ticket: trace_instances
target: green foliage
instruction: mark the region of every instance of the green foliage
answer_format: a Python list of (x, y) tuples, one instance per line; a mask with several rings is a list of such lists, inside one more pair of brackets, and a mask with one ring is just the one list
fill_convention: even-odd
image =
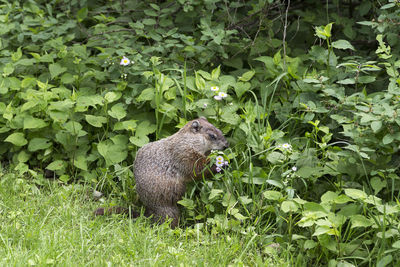
[(135, 200), (131, 166), (137, 149), (149, 142), (170, 135), (192, 118), (205, 116), (225, 133), (232, 146), (224, 154), (230, 165), (212, 179), (193, 185), (180, 203), (184, 208), (185, 225), (216, 232), (256, 233), (264, 237), (256, 240), (262, 245), (280, 243), (297, 255), (303, 250), (307, 254), (296, 263), (340, 265), (344, 264), (385, 265), (398, 263), (399, 179), (400, 94), (398, 25), (399, 3), (391, 0), (383, 4), (378, 1), (325, 2), (311, 1), (294, 2), (282, 9), (282, 1), (90, 1), (4, 2), (0, 8), (1, 36), (0, 49), (0, 138), (3, 142), (0, 151), (1, 159), (21, 174), (34, 177), (43, 169), (52, 170), (61, 182), (83, 181), (112, 194), (117, 194), (127, 201)]

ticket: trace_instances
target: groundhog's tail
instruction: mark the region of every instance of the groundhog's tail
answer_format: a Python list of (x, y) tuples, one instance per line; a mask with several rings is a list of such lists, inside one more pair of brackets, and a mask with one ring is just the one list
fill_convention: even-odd
[(129, 214), (132, 218), (136, 218), (140, 216), (140, 213), (128, 208), (120, 207), (111, 207), (109, 208), (98, 208), (98, 209), (94, 211), (94, 215), (97, 216), (107, 215), (116, 214)]

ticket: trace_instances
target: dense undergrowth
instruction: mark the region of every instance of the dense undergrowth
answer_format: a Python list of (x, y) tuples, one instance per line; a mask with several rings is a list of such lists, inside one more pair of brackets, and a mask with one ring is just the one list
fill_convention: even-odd
[[(232, 145), (226, 152), (230, 167), (210, 180), (193, 185), (180, 203), (184, 208), (183, 220), (186, 227), (194, 226), (217, 232), (256, 233), (258, 244), (278, 243), (299, 256), (299, 262), (322, 264), (384, 265), (399, 263), (399, 172), (400, 117), (399, 40), (398, 36), (399, 4), (395, 1), (326, 1), (322, 3), (311, 1), (94, 1), (2, 1), (0, 15), (0, 71), (0, 153), (3, 164), (41, 185), (46, 170), (63, 183), (86, 183), (127, 203), (135, 201), (134, 186), (131, 167), (137, 149), (148, 142), (170, 135), (191, 118), (203, 116), (223, 130)], [(227, 95), (223, 98), (213, 97), (220, 93)]]

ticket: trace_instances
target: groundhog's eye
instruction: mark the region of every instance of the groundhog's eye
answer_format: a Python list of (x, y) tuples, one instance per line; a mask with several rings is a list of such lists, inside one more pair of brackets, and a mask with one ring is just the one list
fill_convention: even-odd
[(208, 134), (210, 138), (210, 139), (214, 140), (218, 139), (217, 138), (215, 134), (210, 134), (212, 133)]

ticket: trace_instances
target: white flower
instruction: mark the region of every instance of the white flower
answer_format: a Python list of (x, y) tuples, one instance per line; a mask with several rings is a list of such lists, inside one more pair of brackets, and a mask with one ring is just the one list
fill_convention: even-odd
[(125, 66), (126, 66), (130, 64), (130, 61), (127, 57), (123, 56), (123, 58), (121, 60), (120, 65)]
[(204, 103), (203, 106), (203, 108), (207, 108), (207, 103)]
[(296, 172), (297, 171), (297, 167), (295, 166), (293, 166), (292, 169), (292, 171)]
[(214, 99), (219, 101), (222, 100), (222, 96), (221, 98), (219, 95), (215, 95), (217, 96), (214, 96)]
[(220, 167), (216, 167), (216, 171), (219, 172), (223, 171), (222, 170)]
[(227, 94), (223, 92), (219, 92), (218, 95), (218, 96), (222, 98), (226, 98), (228, 95)]
[(227, 162), (226, 160), (224, 163), (225, 166), (228, 166), (229, 164), (228, 160)]
[(209, 89), (212, 89), (210, 90), (216, 92), (219, 91), (219, 87), (215, 86), (213, 86)]
[(291, 150), (292, 148), (293, 147), (289, 144), (287, 143), (285, 143), (280, 146), (280, 147), (285, 150)]

